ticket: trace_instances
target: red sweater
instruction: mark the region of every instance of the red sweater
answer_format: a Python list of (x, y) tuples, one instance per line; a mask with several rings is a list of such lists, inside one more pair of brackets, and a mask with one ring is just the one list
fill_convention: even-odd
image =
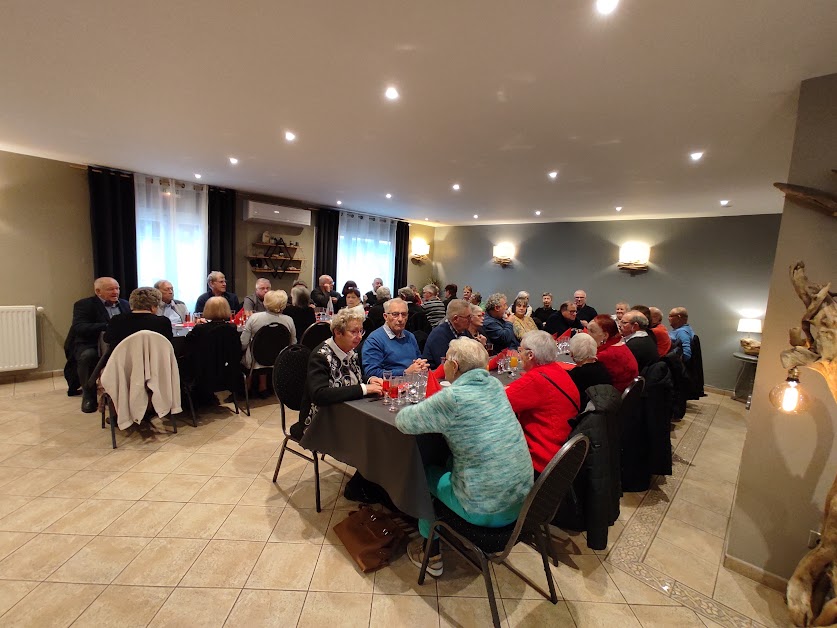
[(621, 394), (639, 373), (637, 361), (628, 347), (622, 341), (622, 337), (614, 336), (603, 345), (598, 348), (597, 359), (604, 365), (611, 377), (613, 385)]
[(650, 329), (657, 343), (658, 355), (661, 357), (665, 356), (670, 350), (671, 346), (671, 341), (667, 328), (661, 324), (658, 324)]
[[(566, 441), (571, 431), (568, 421), (578, 415), (580, 399), (578, 390), (564, 368), (558, 362), (535, 367), (510, 384), (506, 390), (509, 401), (520, 422), (525, 435), (532, 459), (534, 470), (540, 473)], [(564, 391), (572, 400), (557, 390), (541, 373), (545, 375)]]

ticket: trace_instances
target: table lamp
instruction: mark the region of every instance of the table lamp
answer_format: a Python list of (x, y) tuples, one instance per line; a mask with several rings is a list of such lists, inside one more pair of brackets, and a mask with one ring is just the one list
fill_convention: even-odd
[(762, 334), (762, 322), (760, 319), (748, 318), (740, 318), (738, 324), (737, 331), (741, 333), (746, 333), (747, 337), (740, 339), (740, 344), (743, 352), (748, 355), (758, 355), (760, 350), (760, 341), (756, 340), (750, 338), (749, 334), (754, 333)]

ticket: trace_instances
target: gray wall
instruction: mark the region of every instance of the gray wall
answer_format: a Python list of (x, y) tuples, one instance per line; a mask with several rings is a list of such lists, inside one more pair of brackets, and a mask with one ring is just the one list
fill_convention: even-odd
[[(687, 219), (479, 226), (436, 228), (432, 254), (435, 272), (445, 283), (470, 284), (485, 297), (497, 290), (512, 298), (520, 290), (528, 290), (537, 304), (543, 291), (552, 291), (556, 302), (570, 299), (575, 289), (584, 288), (588, 294), (588, 303), (602, 313), (612, 313), (618, 300), (660, 307), (666, 314), (673, 306), (685, 306), (702, 344), (707, 385), (732, 390), (740, 364), (730, 355), (737, 350), (741, 335), (735, 331), (743, 309), (764, 313), (780, 219), (780, 215), (758, 215), (754, 216)], [(616, 267), (619, 245), (633, 239), (651, 244), (651, 270), (633, 277)], [(503, 269), (491, 262), (493, 245), (507, 240), (515, 244), (517, 251), (513, 266)]]
[[(801, 258), (805, 263), (809, 281), (837, 284), (837, 219), (791, 202), (785, 202), (765, 322), (763, 343), (756, 378), (747, 436), (743, 453), (727, 549), (728, 554), (768, 572), (788, 578), (805, 551), (809, 530), (820, 528), (824, 499), (837, 473), (837, 450), (834, 443), (837, 430), (837, 405), (822, 377), (809, 369), (801, 369), (801, 381), (815, 401), (808, 411), (796, 416), (784, 415), (775, 410), (768, 401), (769, 390), (787, 377), (779, 358), (780, 352), (788, 347), (788, 328), (799, 325), (805, 308), (793, 291), (788, 276), (788, 267)], [(837, 74), (802, 82), (799, 102), (797, 124), (789, 177), (790, 182), (837, 193), (837, 178), (830, 171), (837, 163)]]

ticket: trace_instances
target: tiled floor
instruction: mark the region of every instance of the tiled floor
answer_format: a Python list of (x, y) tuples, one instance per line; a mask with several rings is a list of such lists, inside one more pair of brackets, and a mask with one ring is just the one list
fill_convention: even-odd
[[(178, 435), (119, 436), (119, 450), (110, 449), (110, 434), (99, 427), (98, 416), (80, 414), (78, 398), (66, 398), (62, 379), (0, 385), (0, 626), (294, 626), (334, 624), (342, 626), (490, 626), (489, 610), (482, 578), (448, 552), (443, 577), (416, 585), (417, 570), (402, 556), (389, 568), (365, 576), (356, 569), (330, 528), (354, 505), (340, 496), (347, 469), (330, 458), (321, 466), (323, 513), (315, 513), (312, 469), (294, 456), (286, 456), (277, 486), (270, 482), (281, 435), (277, 405), (263, 402), (250, 417), (233, 415), (225, 406), (205, 413), (198, 429), (181, 424)], [(672, 435), (676, 451), (675, 473), (646, 494), (625, 495), (620, 520), (612, 529), (608, 552), (589, 551), (583, 535), (562, 535), (560, 564), (553, 569), (562, 600), (554, 606), (503, 566), (494, 569), (502, 619), (509, 626), (713, 626), (788, 625), (781, 594), (722, 568), (723, 545), (745, 433), (743, 405), (712, 395), (694, 404)], [(540, 558), (520, 545), (510, 563), (545, 588)]]

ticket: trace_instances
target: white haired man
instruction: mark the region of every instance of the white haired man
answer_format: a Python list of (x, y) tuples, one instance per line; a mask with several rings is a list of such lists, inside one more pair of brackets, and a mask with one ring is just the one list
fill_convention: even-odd
[(243, 309), (248, 312), (265, 312), (266, 308), (264, 302), (265, 295), (271, 290), (271, 281), (263, 277), (256, 280), (253, 294), (245, 297), (243, 303)]
[(236, 294), (227, 291), (227, 282), (224, 274), (219, 271), (211, 271), (207, 278), (207, 283), (209, 290), (198, 298), (193, 312), (203, 312), (207, 301), (213, 297), (223, 297), (228, 303), (233, 314), (237, 313), (241, 308), (239, 300)]
[(162, 278), (154, 284), (154, 288), (160, 291), (162, 299), (157, 309), (157, 315), (169, 318), (172, 324), (185, 323), (188, 316), (188, 311), (184, 302), (173, 298), (173, 286), (171, 282)]
[(472, 338), (469, 329), (471, 318), (471, 304), (465, 300), (457, 299), (452, 299), (447, 307), (446, 320), (432, 330), (427, 339), (422, 356), (428, 362), (429, 368), (436, 369), (441, 364), (441, 360), (447, 352), (450, 342), (458, 337)]
[(332, 307), (336, 312), (337, 308), (337, 302), (341, 295), (334, 289), (334, 281), (332, 277), (328, 275), (321, 275), (318, 280), (318, 287), (311, 290), (311, 300), (316, 307), (326, 308), (331, 300)]
[(493, 351), (497, 353), (507, 348), (518, 349), (519, 343), (514, 333), (513, 323), (511, 321), (512, 315), (506, 313), (507, 307), (507, 298), (505, 294), (499, 293), (494, 293), (487, 299), (485, 310), (486, 315), (482, 330), (484, 335), (493, 346)]
[(577, 290), (574, 294), (574, 301), (577, 307), (577, 319), (582, 327), (586, 329), (589, 322), (598, 315), (597, 311), (591, 306), (587, 305), (587, 293), (583, 290)]
[(427, 370), (427, 361), (421, 358), (417, 342), (413, 334), (405, 330), (408, 314), (407, 303), (398, 297), (384, 302), (384, 325), (369, 334), (363, 346), (362, 357), (363, 372), (368, 382), (370, 377), (382, 377), (383, 371), (388, 370), (395, 376)]

